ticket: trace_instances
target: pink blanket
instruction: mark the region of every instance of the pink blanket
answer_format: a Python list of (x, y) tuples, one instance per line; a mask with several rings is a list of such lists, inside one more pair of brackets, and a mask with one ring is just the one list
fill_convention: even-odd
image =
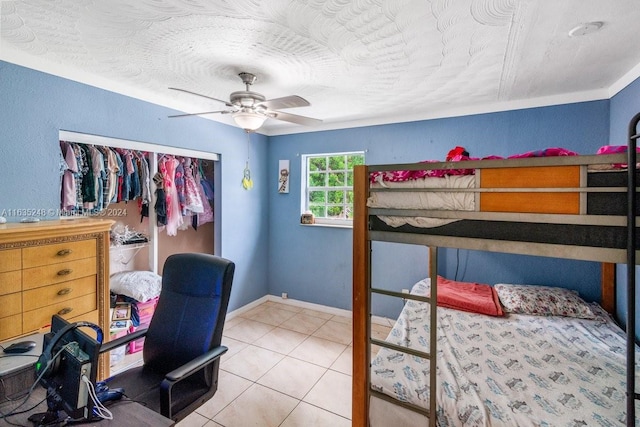
[(490, 285), (477, 283), (465, 282), (460, 282), (446, 279), (438, 275), (437, 301), (437, 305), (448, 308), (494, 316), (503, 316), (504, 314), (496, 292)]
[[(599, 148), (596, 154), (599, 155), (626, 153), (628, 148), (626, 145), (612, 146), (614, 145), (607, 145)], [(620, 164), (613, 164), (611, 168), (618, 169), (627, 169), (627, 163), (622, 163)], [(640, 154), (640, 147), (636, 147), (636, 152)], [(638, 168), (638, 163), (635, 167)]]
[[(420, 179), (427, 177), (441, 177), (449, 175), (474, 175), (475, 169), (448, 169), (438, 170), (432, 169), (430, 170), (403, 170), (379, 172), (372, 172), (370, 175), (370, 182), (373, 183), (383, 181), (397, 182)], [(511, 159), (534, 157), (571, 156), (578, 154), (574, 152), (563, 148), (555, 147), (541, 150), (532, 151), (520, 154), (512, 155), (507, 158)], [(456, 147), (447, 154), (446, 161), (451, 162), (459, 162), (469, 160), (482, 160), (479, 158), (469, 157), (468, 152), (462, 147)], [(503, 157), (492, 155), (481, 159), (503, 159)], [(427, 160), (420, 163), (430, 163), (439, 162), (438, 160)]]

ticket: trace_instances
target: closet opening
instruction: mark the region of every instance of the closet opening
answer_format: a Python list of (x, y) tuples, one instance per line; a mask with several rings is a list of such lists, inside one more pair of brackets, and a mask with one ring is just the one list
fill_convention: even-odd
[[(61, 188), (61, 218), (88, 217), (105, 218), (115, 221), (113, 233), (137, 233), (148, 238), (148, 242), (137, 247), (134, 255), (121, 256), (112, 252), (112, 257), (126, 262), (126, 268), (111, 261), (111, 273), (124, 270), (149, 270), (161, 275), (164, 262), (170, 254), (185, 252), (196, 252), (220, 254), (220, 193), (216, 191), (220, 178), (220, 158), (219, 154), (128, 140), (80, 133), (63, 130), (59, 132), (62, 154), (78, 159), (92, 157), (96, 160), (95, 147), (104, 155), (111, 151), (117, 154), (121, 160), (137, 162), (138, 167), (145, 166), (147, 173), (137, 170), (129, 177), (138, 179), (138, 184), (124, 183), (123, 172), (127, 171), (126, 163), (119, 166), (124, 169), (116, 174), (121, 193), (114, 198), (97, 191), (105, 202), (92, 204), (83, 203), (81, 195), (72, 206), (65, 198), (64, 176)], [(73, 169), (68, 171), (76, 176), (76, 192), (81, 194), (82, 179), (94, 179), (96, 188), (102, 184), (105, 189), (109, 172), (105, 166), (101, 167), (91, 164), (93, 171), (87, 171), (87, 164), (76, 163)], [(179, 187), (181, 191), (170, 200), (171, 212), (162, 212), (159, 222), (157, 209), (166, 209), (167, 204), (158, 203), (158, 190), (166, 186), (169, 190), (163, 191), (166, 198), (171, 187)], [(191, 188), (194, 197), (185, 199), (185, 190)], [(69, 149), (69, 142), (76, 149), (75, 156)], [(188, 206), (193, 199), (200, 201), (195, 206)], [(169, 171), (174, 179), (166, 179)], [(175, 179), (177, 171), (181, 180)], [(119, 243), (114, 242), (113, 250)], [(77, 171), (78, 166), (85, 169)], [(123, 196), (122, 191), (130, 193)]]

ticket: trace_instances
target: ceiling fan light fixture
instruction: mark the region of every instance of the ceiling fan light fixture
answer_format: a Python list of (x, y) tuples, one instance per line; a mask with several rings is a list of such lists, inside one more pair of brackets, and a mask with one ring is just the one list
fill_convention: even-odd
[(257, 114), (252, 112), (244, 111), (239, 111), (232, 114), (233, 119), (238, 126), (248, 131), (254, 131), (258, 129), (262, 126), (265, 121), (267, 117), (262, 115)]

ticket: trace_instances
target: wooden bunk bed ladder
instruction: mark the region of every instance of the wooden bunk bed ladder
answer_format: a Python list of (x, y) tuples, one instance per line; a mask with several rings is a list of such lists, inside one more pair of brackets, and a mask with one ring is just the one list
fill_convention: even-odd
[[(437, 309), (436, 305), (437, 295), (437, 247), (429, 247), (429, 273), (431, 280), (430, 296), (426, 297), (402, 293), (385, 289), (373, 288), (371, 284), (371, 240), (369, 236), (369, 220), (366, 207), (369, 190), (369, 170), (367, 166), (357, 166), (354, 170), (354, 188), (366, 190), (356, 191), (354, 201), (353, 244), (353, 334), (354, 338), (353, 349), (352, 426), (367, 427), (369, 423), (370, 398), (374, 396), (387, 401), (393, 401), (393, 399), (371, 389), (371, 345), (393, 349), (399, 352), (429, 360), (430, 367), (429, 386), (429, 407), (427, 411), (414, 405), (404, 402), (395, 403), (422, 414), (428, 417), (430, 427), (436, 427), (436, 377)], [(403, 299), (430, 303), (430, 351), (426, 353), (403, 346), (395, 345), (386, 341), (372, 338), (371, 331), (371, 294), (379, 294)]]
[[(370, 371), (369, 362), (371, 358), (369, 342), (371, 335), (369, 314), (370, 308), (370, 296), (368, 290), (370, 271), (370, 262), (371, 242), (367, 239), (368, 229), (368, 218), (366, 212), (366, 206), (368, 191), (355, 192), (354, 207), (353, 232), (353, 312), (353, 337), (362, 337), (354, 340), (353, 346), (352, 397), (352, 427), (368, 427), (369, 400), (368, 391), (370, 380)], [(354, 188), (368, 188), (368, 170), (366, 166), (354, 168)]]

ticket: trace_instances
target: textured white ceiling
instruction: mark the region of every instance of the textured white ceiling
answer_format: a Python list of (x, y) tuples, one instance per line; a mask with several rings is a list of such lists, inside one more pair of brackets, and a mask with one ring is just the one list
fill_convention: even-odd
[[(618, 82), (636, 77), (640, 56), (638, 26), (640, 11), (638, 0), (431, 0), (34, 0), (14, 1), (0, 0), (0, 59), (24, 65), (192, 113), (221, 109), (220, 103), (167, 89), (172, 86), (227, 100), (231, 92), (245, 89), (237, 73), (248, 70), (259, 77), (252, 89), (270, 99), (295, 94), (311, 101), (311, 106), (285, 111), (324, 120), (319, 129), (411, 120), (470, 112), (606, 98)], [(271, 134), (314, 130), (269, 119), (261, 131)], [(604, 21), (600, 32), (580, 37), (567, 35), (574, 26), (588, 21)], [(212, 118), (227, 121), (229, 117), (218, 115)]]

